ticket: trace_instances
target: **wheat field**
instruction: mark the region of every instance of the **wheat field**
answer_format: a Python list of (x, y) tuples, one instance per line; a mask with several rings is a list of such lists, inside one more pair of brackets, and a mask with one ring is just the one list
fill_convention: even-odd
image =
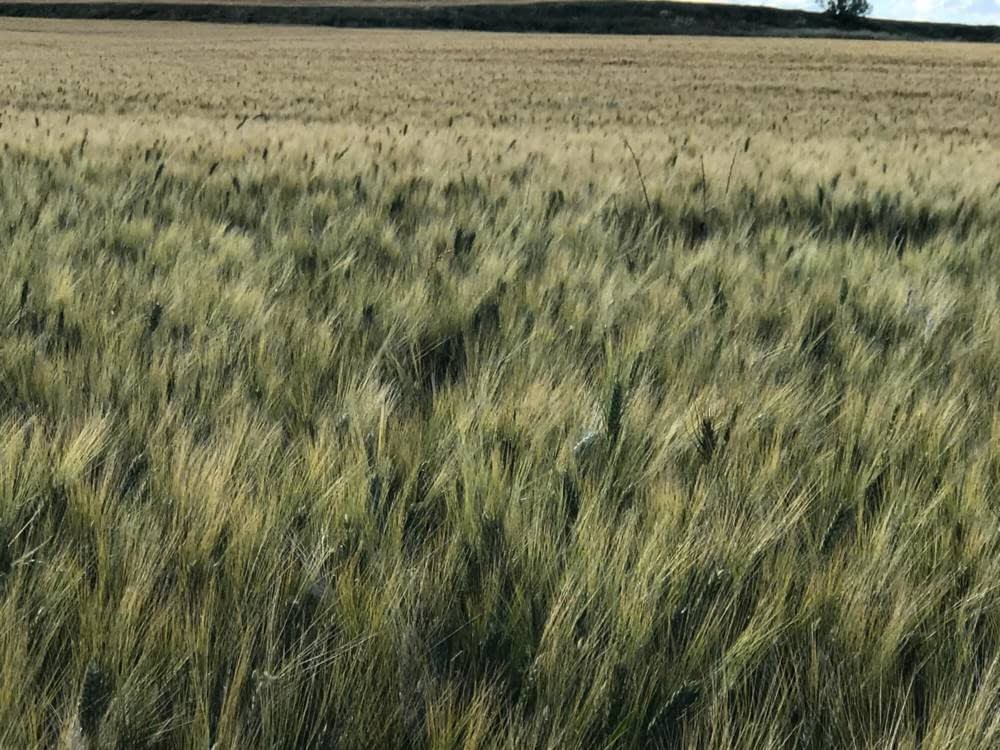
[(992, 748), (1000, 745), (1000, 131), (1000, 56), (996, 47), (804, 40), (565, 37), (0, 20), (0, 748)]

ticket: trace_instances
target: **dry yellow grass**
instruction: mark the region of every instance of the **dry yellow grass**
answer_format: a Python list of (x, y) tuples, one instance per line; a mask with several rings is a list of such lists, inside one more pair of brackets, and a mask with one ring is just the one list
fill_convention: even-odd
[(998, 71), (995, 47), (806, 41), (554, 37), (0, 20), (0, 746), (183, 747), (995, 747), (1000, 739), (1000, 532), (1000, 397)]

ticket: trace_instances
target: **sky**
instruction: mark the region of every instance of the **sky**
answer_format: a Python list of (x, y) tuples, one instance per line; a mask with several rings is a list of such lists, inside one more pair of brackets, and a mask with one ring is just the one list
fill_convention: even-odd
[[(873, 8), (872, 16), (877, 17), (911, 20), (1000, 25), (1000, 0), (871, 0)], [(721, 2), (729, 2), (746, 5), (766, 5), (775, 7), (814, 10), (816, 6), (814, 0), (717, 0)]]

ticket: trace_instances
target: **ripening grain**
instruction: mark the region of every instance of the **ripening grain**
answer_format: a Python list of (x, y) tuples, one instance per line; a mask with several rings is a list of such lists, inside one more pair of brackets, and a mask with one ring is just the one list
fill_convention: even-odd
[(1000, 743), (1000, 400), (1000, 58), (995, 47), (816, 41), (549, 37), (0, 20), (0, 747), (376, 747), (991, 748)]

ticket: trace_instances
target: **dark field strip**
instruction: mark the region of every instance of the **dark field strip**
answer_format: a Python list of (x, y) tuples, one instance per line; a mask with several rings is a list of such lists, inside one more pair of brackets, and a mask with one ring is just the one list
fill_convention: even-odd
[(577, 2), (396, 5), (375, 3), (360, 5), (342, 4), (322, 5), (291, 3), (278, 5), (229, 3), (63, 2), (0, 3), (0, 16), (83, 19), (152, 20), (260, 24), (286, 24), (357, 28), (394, 28), (512, 32), (667, 35), (769, 36), (892, 39), (985, 42), (1000, 42), (999, 28), (890, 21), (878, 19), (838, 22), (822, 14), (764, 8), (655, 2)]

